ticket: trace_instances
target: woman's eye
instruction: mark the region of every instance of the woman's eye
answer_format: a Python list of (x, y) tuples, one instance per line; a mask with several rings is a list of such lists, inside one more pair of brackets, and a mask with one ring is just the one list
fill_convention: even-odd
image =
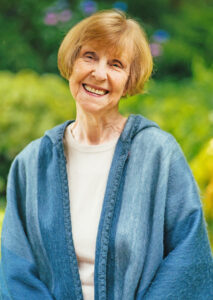
[(122, 68), (122, 65), (120, 63), (116, 62), (114, 62), (113, 65), (114, 66), (117, 68)]
[(90, 52), (86, 52), (84, 55), (85, 58), (90, 60), (95, 58), (95, 54)]

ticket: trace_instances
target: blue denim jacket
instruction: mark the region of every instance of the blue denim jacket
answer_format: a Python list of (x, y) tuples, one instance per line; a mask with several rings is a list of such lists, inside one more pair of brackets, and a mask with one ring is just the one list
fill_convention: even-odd
[[(96, 245), (94, 278), (95, 286), (95, 300), (178, 300), (213, 299), (213, 262), (197, 185), (180, 147), (172, 135), (160, 129), (157, 124), (139, 115), (130, 115), (123, 131), (117, 143), (108, 179), (98, 230)], [(2, 257), (0, 277), (2, 299), (29, 300), (79, 300), (83, 298), (77, 260), (72, 237), (70, 206), (66, 166), (63, 144), (63, 136), (66, 126), (73, 121), (68, 121), (50, 130), (41, 138), (32, 142), (14, 159), (8, 176), (7, 195), (7, 205), (2, 232)]]

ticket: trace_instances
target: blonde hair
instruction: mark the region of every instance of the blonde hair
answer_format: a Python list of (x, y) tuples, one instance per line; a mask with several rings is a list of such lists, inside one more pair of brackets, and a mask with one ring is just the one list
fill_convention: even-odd
[(144, 85), (151, 75), (153, 67), (153, 61), (148, 41), (145, 32), (140, 26), (138, 22), (130, 18), (127, 18), (123, 12), (116, 10), (102, 10), (82, 20), (69, 31), (61, 43), (58, 53), (58, 67), (62, 76), (69, 81), (74, 63), (82, 46), (89, 42), (94, 42), (103, 47), (113, 50), (116, 54), (120, 54), (123, 50), (127, 49), (131, 56), (130, 72), (126, 87), (126, 94), (131, 95), (144, 92)]

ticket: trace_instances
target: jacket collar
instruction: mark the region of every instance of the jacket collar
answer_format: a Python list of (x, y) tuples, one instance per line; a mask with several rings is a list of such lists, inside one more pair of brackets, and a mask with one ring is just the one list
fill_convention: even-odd
[[(146, 128), (151, 127), (155, 127), (159, 128), (159, 126), (154, 122), (140, 115), (138, 115), (130, 114), (125, 125), (120, 137), (121, 141), (125, 143), (125, 142), (129, 143), (133, 139), (136, 134)], [(76, 120), (69, 120), (45, 132), (45, 135), (49, 137), (53, 144), (57, 144), (62, 141), (65, 131), (66, 127), (71, 123), (75, 121)]]
[[(113, 263), (108, 264), (108, 254), (114, 247), (109, 244), (113, 241), (110, 238), (110, 233), (114, 234), (116, 231), (116, 225), (117, 219), (112, 217), (119, 214), (114, 211), (120, 207), (122, 199), (122, 193), (120, 192), (124, 183), (126, 161), (128, 160), (132, 139), (142, 130), (151, 127), (158, 127), (157, 124), (139, 115), (130, 115), (118, 140), (110, 169), (104, 197), (97, 235), (96, 244), (94, 275), (95, 295), (95, 299), (106, 300), (106, 295), (114, 292), (108, 290), (107, 282), (109, 282), (112, 274), (114, 274), (114, 268)], [(72, 271), (74, 291), (75, 290), (76, 299), (83, 299), (82, 289), (75, 250), (72, 240), (72, 234), (70, 212), (70, 201), (68, 191), (68, 184), (66, 172), (66, 162), (63, 147), (63, 138), (66, 127), (75, 120), (70, 120), (46, 132), (45, 134), (52, 142), (58, 153), (58, 161), (59, 171), (56, 167), (52, 170), (59, 172), (61, 180), (61, 187), (63, 203), (63, 214), (65, 234), (67, 238), (67, 250), (72, 262), (70, 266)], [(64, 247), (61, 251), (61, 255), (63, 255)], [(71, 283), (67, 281), (66, 284), (68, 285)]]

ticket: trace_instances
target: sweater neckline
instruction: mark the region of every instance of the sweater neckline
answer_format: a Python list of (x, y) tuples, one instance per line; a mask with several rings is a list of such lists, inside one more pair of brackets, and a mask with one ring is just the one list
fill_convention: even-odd
[(120, 136), (120, 135), (117, 137), (107, 142), (100, 144), (94, 145), (84, 144), (79, 142), (75, 140), (71, 132), (71, 126), (72, 128), (74, 121), (67, 126), (65, 133), (65, 142), (67, 142), (67, 145), (72, 148), (78, 151), (83, 152), (101, 152), (111, 150), (114, 148), (115, 148), (117, 142)]

